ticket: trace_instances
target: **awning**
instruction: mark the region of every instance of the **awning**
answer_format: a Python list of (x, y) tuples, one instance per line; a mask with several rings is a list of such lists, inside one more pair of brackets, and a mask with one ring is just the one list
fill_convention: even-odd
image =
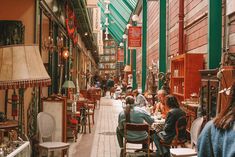
[(12, 46), (0, 47), (0, 89), (8, 89), (23, 88), (41, 86), (47, 86), (51, 84), (51, 80), (44, 66), (40, 55), (38, 46), (34, 45), (10, 45)]

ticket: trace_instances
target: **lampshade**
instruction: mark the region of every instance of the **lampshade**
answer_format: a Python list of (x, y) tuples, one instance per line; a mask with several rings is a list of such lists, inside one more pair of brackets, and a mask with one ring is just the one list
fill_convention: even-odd
[(126, 65), (124, 69), (124, 72), (131, 72), (131, 66), (130, 65)]
[(35, 45), (10, 45), (12, 46), (0, 47), (0, 89), (9, 89), (22, 88), (40, 86), (47, 86), (51, 84), (51, 80), (43, 64), (39, 51), (39, 47)]
[(75, 84), (72, 82), (74, 81), (68, 80), (66, 81), (65, 81), (62, 87), (65, 88), (75, 88)]

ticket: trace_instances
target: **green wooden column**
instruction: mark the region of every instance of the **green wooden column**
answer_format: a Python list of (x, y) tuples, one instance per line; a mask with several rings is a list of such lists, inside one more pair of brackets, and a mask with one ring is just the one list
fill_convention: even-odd
[[(160, 11), (159, 18), (160, 24), (159, 29), (160, 27), (159, 38), (159, 72), (164, 72), (165, 74), (166, 70), (166, 0), (160, 0)], [(163, 83), (164, 82), (160, 81), (159, 82), (158, 88), (160, 89)]]
[(209, 28), (208, 33), (208, 68), (211, 69), (218, 68), (221, 60), (222, 44), (222, 0), (209, 0), (209, 7), (208, 30)]
[(124, 40), (124, 67), (126, 64), (126, 40)]
[(147, 2), (148, 2), (147, 0), (143, 0), (143, 13), (142, 18), (146, 20), (143, 20), (142, 27), (143, 27), (142, 29), (143, 33), (142, 44), (142, 82), (141, 80), (142, 84), (142, 93), (146, 92), (145, 91), (146, 82), (147, 68), (147, 62), (146, 64), (147, 60)]
[(130, 65), (130, 49), (128, 49), (127, 64), (128, 65)]
[[(132, 88), (135, 89), (137, 88), (137, 84), (136, 73), (136, 59), (137, 61), (136, 53), (136, 49), (132, 49), (132, 55), (131, 53), (132, 59), (132, 73), (133, 79), (132, 84)], [(133, 26), (137, 26), (137, 22), (133, 22)]]

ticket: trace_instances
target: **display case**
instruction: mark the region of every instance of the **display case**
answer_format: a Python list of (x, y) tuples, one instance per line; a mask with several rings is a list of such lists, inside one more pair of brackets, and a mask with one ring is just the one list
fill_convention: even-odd
[(187, 53), (180, 55), (176, 56), (171, 59), (171, 93), (175, 96), (176, 96), (178, 100), (180, 103), (186, 99), (189, 99), (191, 94), (194, 93), (199, 94), (200, 82), (201, 81), (200, 76), (199, 70), (203, 69), (203, 54), (188, 54)]
[(200, 105), (198, 109), (198, 115), (196, 116), (206, 116), (208, 121), (209, 120), (216, 116), (217, 101), (219, 82), (217, 75), (218, 69), (212, 69), (210, 70), (200, 70), (201, 78), (201, 83), (200, 94), (199, 103)]

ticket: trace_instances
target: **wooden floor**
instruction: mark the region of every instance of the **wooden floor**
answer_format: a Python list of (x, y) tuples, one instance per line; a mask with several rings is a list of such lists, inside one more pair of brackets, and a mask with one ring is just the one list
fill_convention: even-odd
[(72, 143), (69, 152), (70, 157), (119, 157), (120, 153), (120, 149), (117, 141), (116, 134), (116, 129), (118, 121), (118, 115), (120, 111), (121, 113), (122, 107), (121, 101), (117, 100), (110, 99), (109, 96), (108, 96), (101, 98), (101, 105), (99, 109), (96, 109), (95, 114), (95, 123), (92, 127), (91, 133), (81, 134), (78, 135), (78, 140), (76, 143)]

